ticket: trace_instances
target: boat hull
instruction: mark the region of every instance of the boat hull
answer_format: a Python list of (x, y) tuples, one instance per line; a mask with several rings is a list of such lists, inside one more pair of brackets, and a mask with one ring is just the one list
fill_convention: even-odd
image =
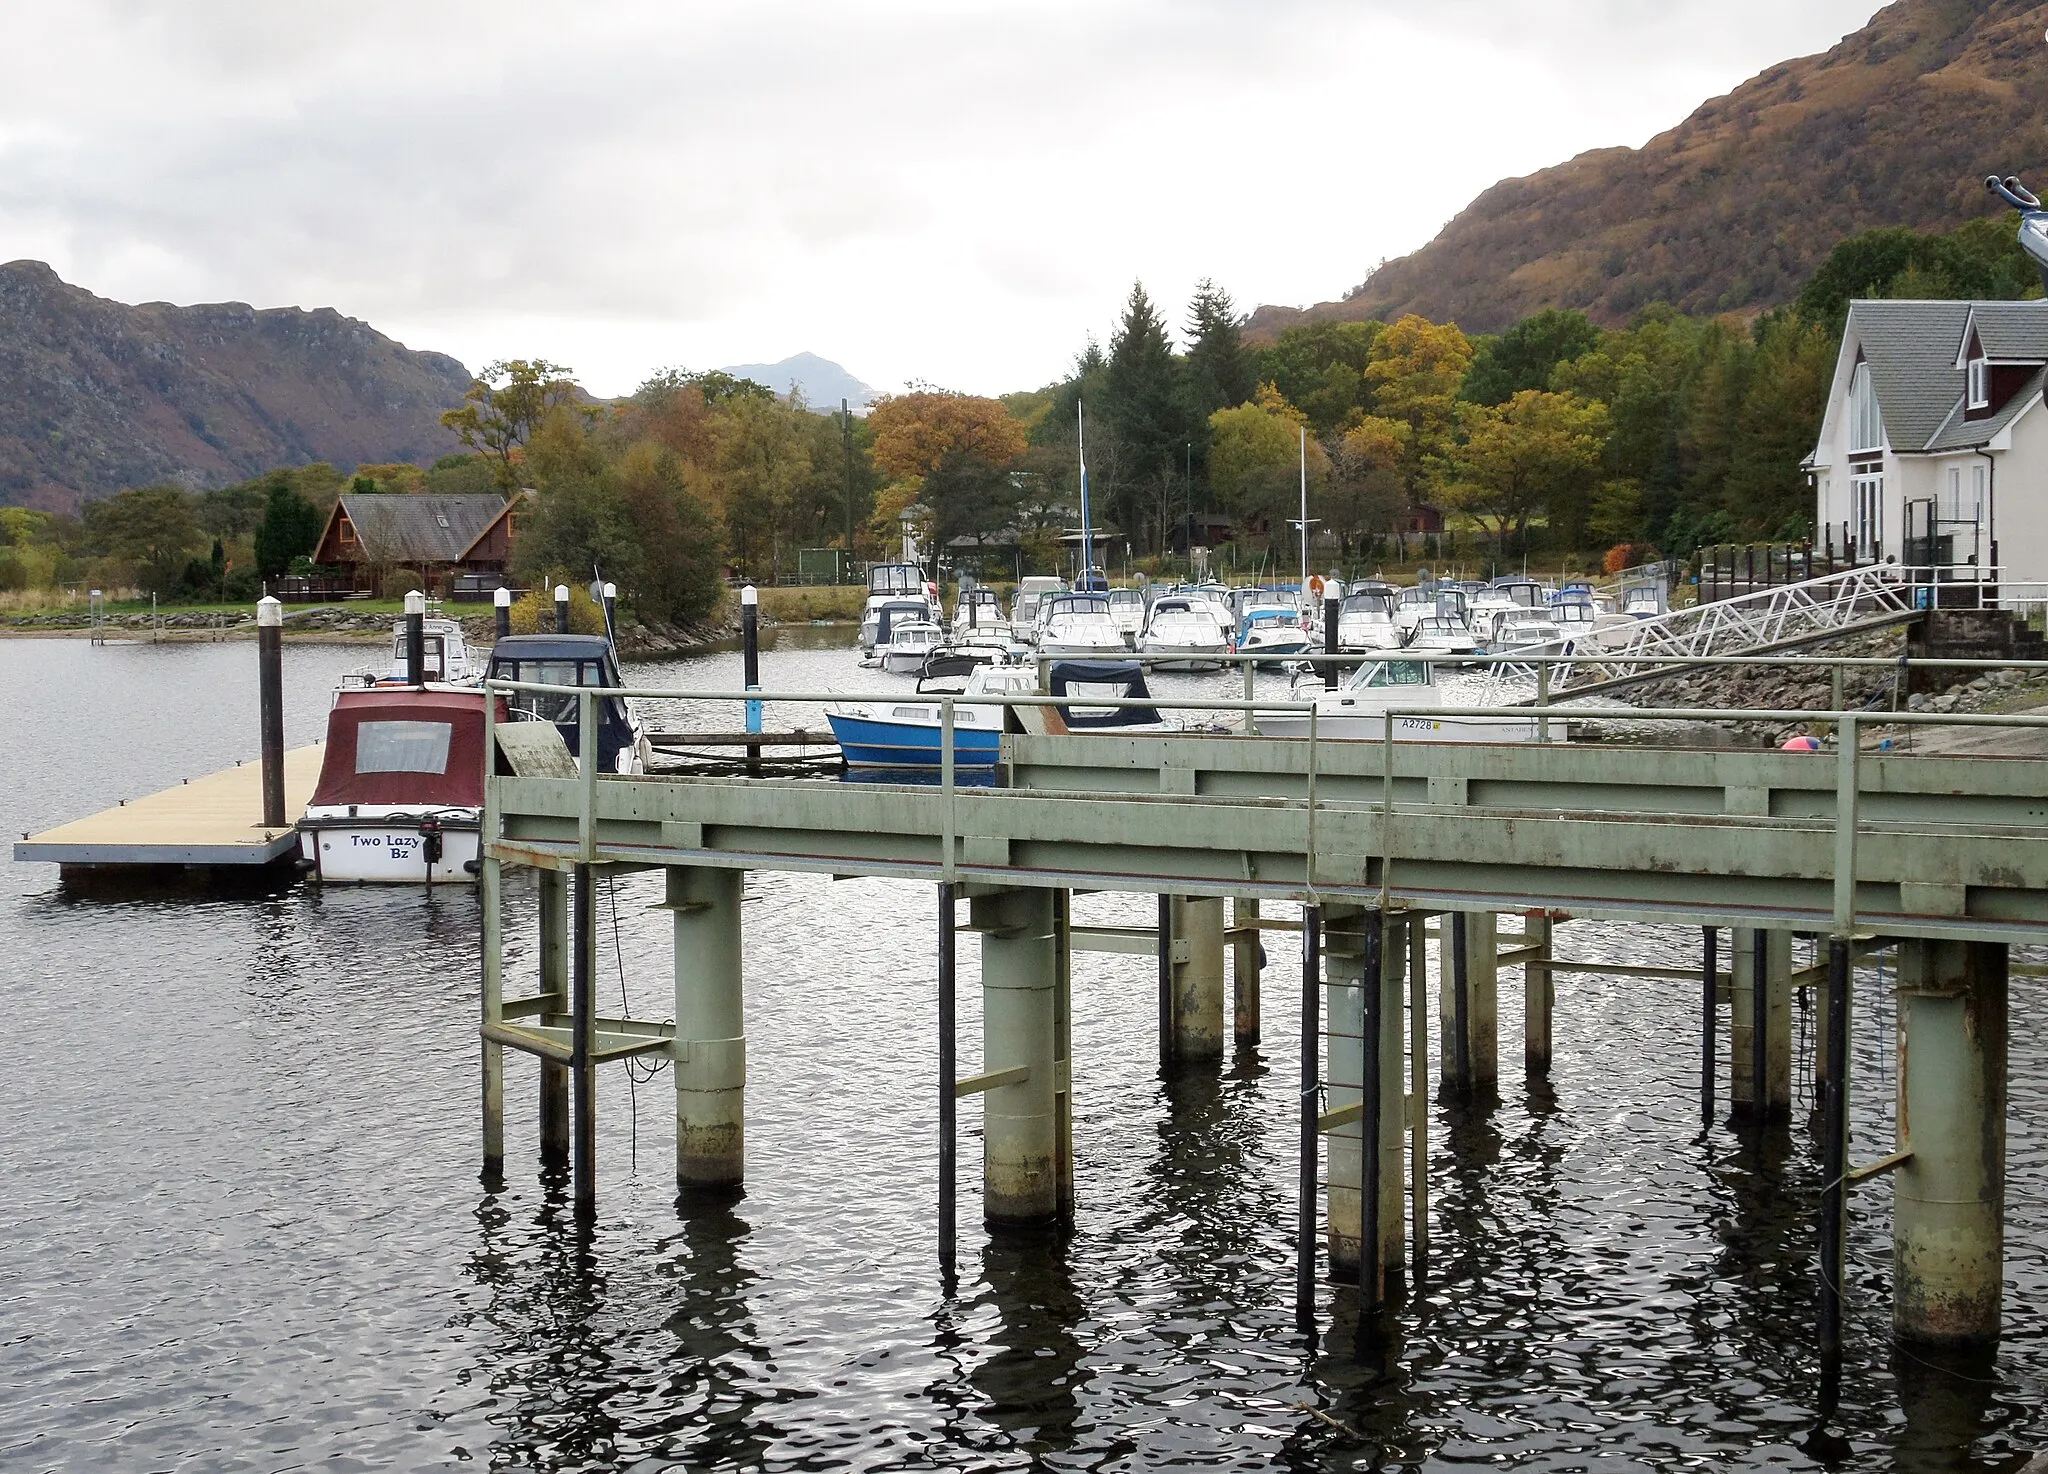
[[(1394, 740), (1400, 742), (1483, 743), (1523, 743), (1537, 740), (1536, 722), (1516, 717), (1438, 717), (1405, 714), (1394, 718)], [(1385, 740), (1387, 716), (1382, 712), (1317, 716), (1316, 733), (1319, 740)], [(1310, 733), (1307, 715), (1292, 712), (1258, 716), (1259, 735), (1277, 737), (1306, 737)]]
[(480, 836), (476, 817), (438, 819), (439, 857), (428, 860), (433, 832), (423, 829), (419, 818), (394, 816), (328, 820), (310, 817), (300, 825), (301, 857), (310, 864), (313, 878), (329, 884), (474, 884)]
[[(827, 712), (827, 719), (849, 767), (939, 768), (942, 764), (941, 730), (937, 725)], [(990, 768), (1000, 761), (1000, 731), (956, 728), (954, 734), (954, 763), (957, 768)]]

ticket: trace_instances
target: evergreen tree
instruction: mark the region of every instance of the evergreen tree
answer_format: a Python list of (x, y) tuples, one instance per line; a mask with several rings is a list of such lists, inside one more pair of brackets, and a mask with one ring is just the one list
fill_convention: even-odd
[(1135, 282), (1122, 319), (1113, 337), (1104, 376), (1104, 416), (1120, 447), (1115, 482), (1103, 487), (1119, 528), (1136, 535), (1145, 521), (1146, 499), (1155, 487), (1178, 479), (1183, 448), (1192, 433), (1185, 419), (1181, 366), (1174, 356), (1163, 321), (1139, 282)]
[(316, 549), (323, 521), (318, 511), (294, 489), (283, 474), (277, 474), (265, 492), (263, 518), (254, 531), (254, 551), (258, 575), (263, 578), (274, 578), (284, 574), (295, 559), (310, 556)]
[(1250, 401), (1254, 388), (1250, 359), (1244, 347), (1240, 328), (1231, 297), (1206, 277), (1198, 283), (1189, 306), (1187, 324), (1186, 382), (1193, 418), (1203, 421), (1216, 410), (1234, 407)]

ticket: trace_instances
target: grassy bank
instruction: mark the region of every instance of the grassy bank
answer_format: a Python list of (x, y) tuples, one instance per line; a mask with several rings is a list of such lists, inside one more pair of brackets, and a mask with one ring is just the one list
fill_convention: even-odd
[[(761, 615), (765, 618), (782, 623), (802, 623), (818, 620), (857, 623), (866, 601), (865, 586), (854, 585), (808, 587), (768, 587), (759, 589)], [(737, 619), (738, 607), (735, 593), (731, 613)]]

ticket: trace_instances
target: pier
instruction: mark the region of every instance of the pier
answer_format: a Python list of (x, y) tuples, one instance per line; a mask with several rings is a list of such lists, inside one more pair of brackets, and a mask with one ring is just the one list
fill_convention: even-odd
[[(1806, 992), (1824, 1023), (1812, 1061), (1827, 1180), (1819, 1208), (1819, 1338), (1824, 1360), (1840, 1359), (1842, 1233), (1856, 1183), (1894, 1177), (1894, 1329), (1903, 1340), (1963, 1346), (1993, 1341), (2001, 1326), (2007, 949), (2048, 940), (2048, 760), (1941, 757), (1865, 749), (1870, 725), (2048, 728), (2045, 717), (1572, 708), (1574, 718), (1670, 724), (1770, 719), (1832, 728), (1833, 753), (1621, 744), (1481, 744), (1014, 731), (1004, 739), (1005, 787), (961, 787), (948, 766), (930, 783), (698, 776), (517, 776), (502, 763), (487, 792), (481, 1037), (485, 1171), (503, 1172), (506, 1048), (541, 1061), (541, 1155), (571, 1168), (579, 1210), (595, 1210), (594, 1069), (606, 1061), (649, 1055), (674, 1063), (677, 1187), (684, 1193), (731, 1191), (745, 1180), (746, 1034), (739, 880), (749, 870), (888, 877), (931, 884), (939, 947), (935, 1250), (951, 1274), (958, 1098), (983, 1096), (983, 1211), (993, 1233), (1072, 1217), (1076, 1075), (1066, 1043), (1074, 988), (1090, 951), (1156, 952), (1161, 1069), (1218, 1069), (1231, 1039), (1256, 1042), (1263, 1027), (1299, 1027), (1304, 1048), (1298, 1198), (1299, 1312), (1307, 1324), (1321, 1278), (1354, 1284), (1367, 1319), (1423, 1271), (1428, 1253), (1427, 1105), (1433, 1089), (1483, 1102), (1499, 1079), (1498, 991), (1519, 968), (1526, 1002), (1522, 1069), (1540, 1081), (1553, 1063), (1553, 1023), (1580, 972), (1638, 977), (1696, 1023), (1701, 1118), (1714, 1124), (1723, 1070), (1735, 1121), (1785, 1119), (1794, 1101), (1793, 997)], [(601, 870), (662, 869), (674, 927), (674, 1023), (607, 1017), (596, 1011), (590, 895)], [(1847, 1060), (1855, 962), (1881, 952), (1897, 968), (1899, 1136), (1850, 1156)], [(1698, 968), (1625, 966), (1572, 955), (1568, 942), (1579, 919), (1682, 925), (1700, 939)], [(503, 947), (506, 866), (536, 870), (542, 944), (533, 978), (507, 978)], [(978, 1062), (964, 1065), (954, 1025), (956, 947), (979, 946), (984, 1014)], [(1157, 897), (1155, 927), (1074, 925), (1071, 898), (1092, 891)], [(687, 692), (691, 700), (822, 704), (819, 693)], [(1300, 940), (1299, 966), (1259, 942), (1291, 930)], [(1249, 703), (1171, 701), (1175, 708), (1245, 710)], [(1282, 978), (1284, 1014), (1262, 1016)]]

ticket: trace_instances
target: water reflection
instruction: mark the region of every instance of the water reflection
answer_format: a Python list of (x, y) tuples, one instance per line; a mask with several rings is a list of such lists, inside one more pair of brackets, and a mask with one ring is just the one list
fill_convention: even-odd
[(1079, 1370), (1087, 1348), (1076, 1331), (1086, 1312), (1086, 1302), (1073, 1279), (1066, 1232), (1049, 1228), (1040, 1232), (1008, 1234), (988, 1240), (981, 1253), (981, 1278), (986, 1288), (974, 1303), (994, 1309), (994, 1322), (983, 1321), (979, 1337), (986, 1352), (967, 1376), (980, 1399), (978, 1417), (1004, 1432), (1006, 1445), (1041, 1458), (1071, 1449), (1081, 1417), (1080, 1390), (1086, 1379)]

